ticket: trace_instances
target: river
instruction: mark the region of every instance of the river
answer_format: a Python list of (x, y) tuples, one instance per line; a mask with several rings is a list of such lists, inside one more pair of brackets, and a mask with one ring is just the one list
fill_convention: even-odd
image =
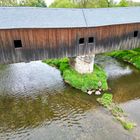
[(80, 91), (75, 89), (64, 83), (59, 71), (56, 69), (45, 64), (40, 61), (33, 62), (27, 63), (22, 63), (6, 65), (1, 65), (0, 68), (0, 140), (4, 140), (8, 139), (13, 140), (136, 140), (140, 139), (140, 95), (140, 72), (136, 69), (128, 64), (106, 56), (98, 55), (96, 58), (95, 62), (100, 65), (104, 68), (108, 75), (108, 81), (110, 90), (113, 94), (113, 99), (127, 112), (130, 119), (137, 123), (137, 127), (133, 130), (129, 132), (122, 127), (110, 114), (107, 110), (100, 106), (96, 101), (97, 96), (93, 95), (90, 96)]

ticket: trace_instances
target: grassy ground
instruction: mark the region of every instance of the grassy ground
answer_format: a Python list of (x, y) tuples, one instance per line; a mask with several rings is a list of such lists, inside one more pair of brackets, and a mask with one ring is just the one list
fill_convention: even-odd
[(64, 81), (73, 87), (81, 90), (84, 92), (86, 92), (90, 90), (96, 90), (100, 88), (102, 91), (103, 89), (103, 91), (108, 89), (107, 81), (107, 77), (105, 71), (103, 69), (96, 65), (94, 65), (94, 72), (90, 74), (80, 74), (74, 70), (74, 69), (70, 67), (69, 63), (69, 59), (68, 58), (64, 58), (62, 59), (54, 59), (44, 60), (43, 62), (52, 66), (54, 66), (60, 70), (63, 77)]
[(126, 50), (114, 51), (106, 54), (108, 55), (119, 59), (124, 61), (128, 62), (133, 65), (137, 68), (140, 69), (140, 48), (135, 48), (137, 49), (130, 50)]

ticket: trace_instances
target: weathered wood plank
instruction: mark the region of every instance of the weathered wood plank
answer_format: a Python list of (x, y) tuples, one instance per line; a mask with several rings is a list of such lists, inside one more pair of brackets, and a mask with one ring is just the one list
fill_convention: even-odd
[[(134, 48), (140, 46), (140, 23), (136, 23), (134, 24), (130, 24), (116, 25), (88, 28), (68, 28), (62, 29), (64, 28), (58, 29), (14, 29), (0, 30), (0, 63), (12, 63), (24, 61), (31, 61), (44, 59), (49, 58), (56, 58), (67, 57), (65, 56), (71, 57), (79, 55), (95, 53), (100, 53), (113, 50), (124, 49), (129, 49)], [(15, 49), (14, 44), (14, 40), (21, 40), (22, 42), (23, 47)], [(89, 44), (88, 42), (88, 38), (90, 37), (94, 37), (95, 41), (96, 42)], [(83, 45), (79, 45), (79, 39), (81, 38), (83, 37), (85, 38), (85, 42)], [(134, 38), (134, 31), (137, 31), (135, 30), (139, 31), (138, 36)]]

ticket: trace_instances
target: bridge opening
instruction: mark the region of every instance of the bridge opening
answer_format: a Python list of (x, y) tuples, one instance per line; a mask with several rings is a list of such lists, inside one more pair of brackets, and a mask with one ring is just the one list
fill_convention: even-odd
[(22, 47), (22, 43), (21, 40), (14, 40), (14, 47), (17, 48), (21, 48)]
[(134, 31), (134, 37), (137, 37), (138, 35), (138, 31)]

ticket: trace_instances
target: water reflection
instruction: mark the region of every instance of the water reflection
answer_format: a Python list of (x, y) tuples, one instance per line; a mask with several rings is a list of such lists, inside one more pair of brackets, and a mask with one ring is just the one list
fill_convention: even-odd
[(134, 71), (130, 68), (132, 68), (131, 66), (121, 61), (117, 60), (114, 58), (107, 56), (101, 55), (97, 55), (95, 61), (98, 65), (102, 66), (105, 70), (106, 71), (109, 78), (116, 78), (120, 77), (124, 75), (128, 75), (132, 73)]
[(1, 70), (0, 68), (0, 95), (5, 95), (10, 94), (8, 95), (23, 96), (36, 96), (36, 95), (48, 92), (49, 93), (55, 93), (56, 89), (58, 91), (63, 91), (64, 85), (62, 78), (59, 71), (52, 67), (50, 67), (38, 61), (39, 62), (23, 63), (8, 65), (3, 66)]

